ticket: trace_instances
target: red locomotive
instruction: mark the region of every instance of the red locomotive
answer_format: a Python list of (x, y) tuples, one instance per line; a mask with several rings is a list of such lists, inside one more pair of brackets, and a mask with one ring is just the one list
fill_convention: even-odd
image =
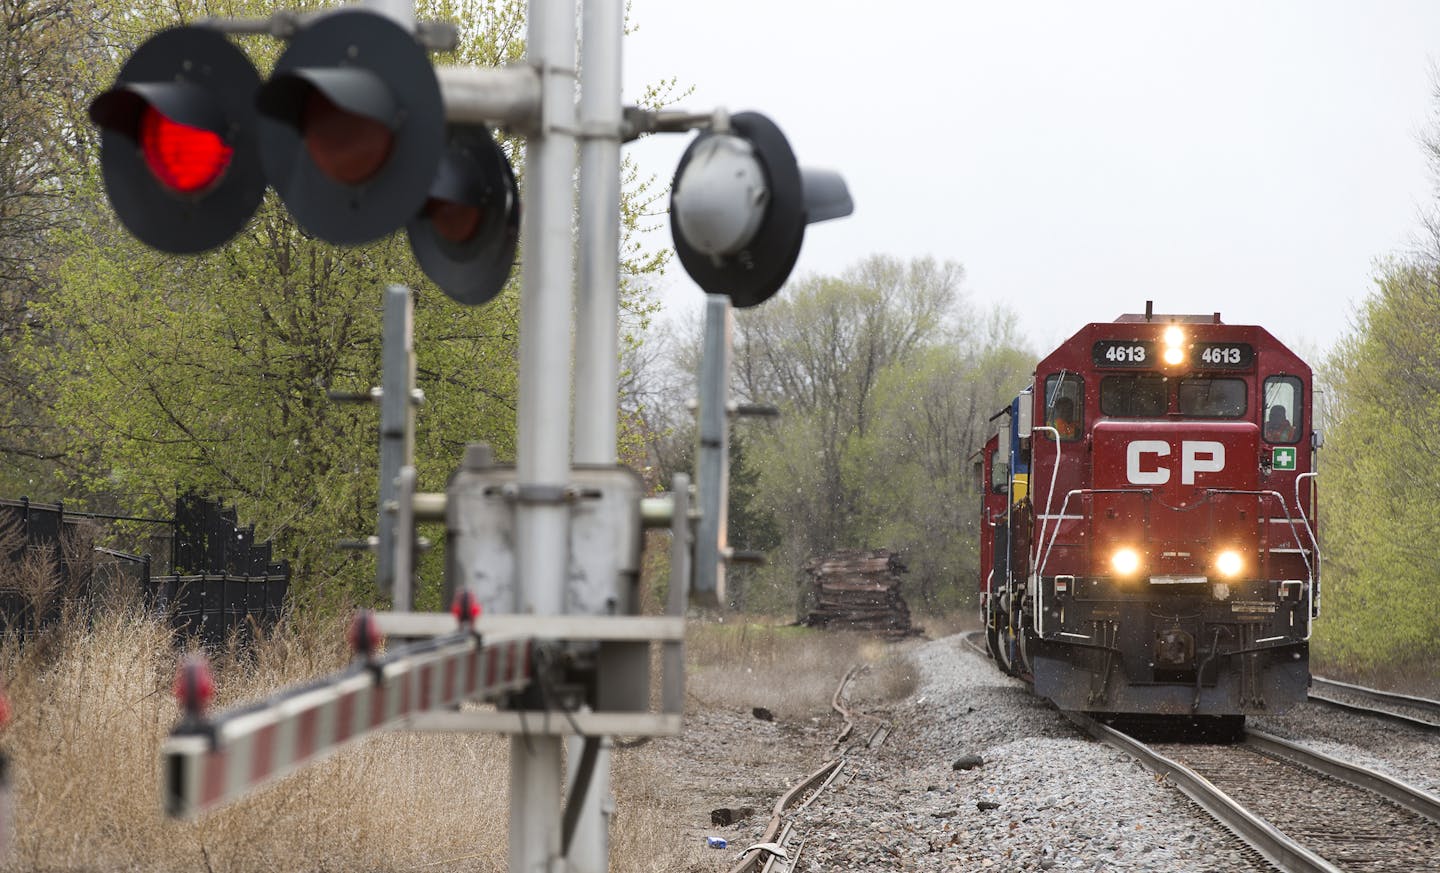
[(990, 652), (1005, 670), (1026, 680), (1062, 709), (1112, 714), (1188, 716), (1238, 728), (1247, 713), (1278, 712), (1305, 698), (1308, 681), (1308, 639), (1319, 604), (1319, 560), (1315, 506), (1315, 451), (1322, 442), (1313, 424), (1312, 369), (1262, 327), (1223, 324), (1218, 316), (1156, 315), (1147, 313), (1087, 325), (1037, 364), (1033, 383), (995, 416), (997, 432), (984, 447), (980, 591)]

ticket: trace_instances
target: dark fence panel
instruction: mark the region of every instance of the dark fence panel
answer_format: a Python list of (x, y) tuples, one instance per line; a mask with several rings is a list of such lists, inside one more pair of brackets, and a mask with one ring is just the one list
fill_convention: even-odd
[(205, 645), (222, 646), (233, 633), (243, 639), (251, 638), (255, 630), (273, 626), (282, 615), (289, 584), (289, 575), (267, 576), (239, 576), (224, 574), (203, 575), (154, 577), (150, 581), (151, 601), (156, 609), (164, 611), (170, 618), (173, 627), (183, 636), (199, 636)]
[[(248, 639), (255, 629), (273, 626), (282, 617), (291, 576), (288, 561), (274, 561), (271, 542), (256, 543), (253, 526), (239, 527), (236, 510), (191, 494), (177, 499), (174, 520), (159, 520), (171, 528), (171, 575), (150, 576), (151, 559), (103, 548), (99, 551), (128, 559), (148, 607), (168, 616), (182, 636), (198, 635), (208, 645), (222, 645), (232, 633)], [(0, 620), (13, 631), (28, 633), (59, 619), (66, 602), (89, 602), (93, 559), (89, 537), (77, 536), (79, 524), (118, 516), (66, 515), (62, 506), (0, 499), (0, 564), (0, 609)]]
[(208, 644), (221, 644), (232, 632), (248, 638), (254, 629), (272, 626), (281, 617), (291, 577), (288, 561), (273, 562), (271, 542), (255, 543), (253, 525), (239, 527), (236, 510), (191, 494), (177, 499), (172, 564), (175, 576), (150, 580), (156, 603), (167, 600), (178, 605), (169, 611), (177, 630), (186, 635), (198, 635)]
[(0, 620), (6, 628), (22, 633), (28, 633), (58, 620), (68, 602), (89, 596), (93, 563), (88, 556), (90, 538), (82, 528), (87, 519), (66, 516), (62, 505), (34, 503), (23, 497), (19, 500), (0, 499), (0, 552), (8, 565), (7, 572), (0, 573)]

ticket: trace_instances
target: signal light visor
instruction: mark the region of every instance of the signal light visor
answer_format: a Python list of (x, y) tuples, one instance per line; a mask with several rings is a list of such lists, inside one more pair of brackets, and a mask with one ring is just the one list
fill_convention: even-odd
[(1111, 567), (1118, 576), (1133, 576), (1140, 568), (1141, 560), (1139, 552), (1133, 548), (1123, 547), (1114, 552), (1111, 557)]
[(173, 121), (154, 107), (147, 105), (142, 114), (139, 126), (139, 141), (145, 162), (150, 171), (167, 189), (184, 194), (197, 194), (211, 189), (222, 179), (231, 162), (234, 150), (214, 132)]

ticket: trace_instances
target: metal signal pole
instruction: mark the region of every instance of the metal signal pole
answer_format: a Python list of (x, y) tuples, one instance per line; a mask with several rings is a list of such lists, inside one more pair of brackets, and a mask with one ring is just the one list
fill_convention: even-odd
[[(518, 501), (516, 519), (518, 578), (516, 612), (550, 617), (564, 612), (564, 584), (569, 564), (568, 509), (563, 496), (569, 480), (571, 291), (576, 280), (570, 218), (574, 206), (576, 45), (575, 0), (530, 0), (526, 60), (539, 73), (541, 84), (540, 123), (527, 139), (524, 198), (530, 207), (522, 228), (523, 272), (517, 437)], [(560, 855), (561, 786), (561, 742), (557, 736), (512, 736), (510, 758), (509, 870), (513, 873), (546, 872)]]
[[(574, 459), (577, 464), (614, 465), (618, 459), (618, 358), (620, 169), (622, 58), (624, 0), (583, 0), (582, 15), (580, 128), (584, 136), (580, 150), (579, 254), (581, 283), (577, 290)], [(581, 805), (567, 860), (575, 873), (601, 873), (608, 869), (611, 741), (610, 737), (571, 737), (566, 750), (570, 802)], [(582, 772), (586, 743), (594, 760), (591, 773)], [(619, 566), (607, 567), (611, 579), (618, 578)]]

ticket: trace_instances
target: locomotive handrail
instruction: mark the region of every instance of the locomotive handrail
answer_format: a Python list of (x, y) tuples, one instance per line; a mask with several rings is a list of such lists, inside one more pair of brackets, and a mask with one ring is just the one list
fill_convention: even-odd
[(1285, 502), (1282, 494), (1274, 490), (1217, 489), (1207, 489), (1210, 493), (1264, 496), (1272, 496), (1276, 499), (1284, 513), (1293, 541), (1305, 564), (1308, 577), (1307, 581), (1313, 581), (1315, 574), (1310, 562), (1309, 556), (1295, 531), (1294, 520)]
[[(1312, 567), (1308, 555), (1295, 530), (1294, 522), (1283, 496), (1276, 490), (1207, 489), (1210, 493), (1273, 496), (1278, 502), (1283, 511), (1294, 542), (1306, 567), (1309, 585), (1313, 599), (1316, 586), (1316, 567)], [(1060, 524), (1058, 519), (1035, 569), (1035, 599), (1036, 603), (1033, 625), (1036, 633), (1043, 637), (1044, 596), (1043, 575), (1059, 531)], [(1113, 488), (1109, 489), (1074, 489), (1068, 492), (1062, 504), (1059, 515), (1063, 520), (1071, 498), (1077, 495), (1090, 495), (1104, 493), (1137, 493), (1149, 495), (1152, 490), (1147, 488)], [(1319, 560), (1319, 551), (1309, 524), (1299, 506), (1297, 480), (1297, 508), (1301, 513), (1305, 529), (1314, 547), (1317, 568)], [(1314, 608), (1307, 610), (1307, 622), (1304, 641), (1308, 641), (1313, 633)], [(1047, 497), (1047, 517), (1049, 507)], [(1316, 474), (1303, 474), (1311, 477)]]
[(1044, 567), (1047, 563), (1055, 541), (1058, 536), (1059, 522), (1064, 519), (1070, 498), (1076, 495), (1114, 493), (1135, 493), (1147, 496), (1153, 495), (1153, 488), (1111, 488), (1097, 489), (1083, 488), (1081, 489), (1074, 489), (1067, 493), (1066, 497), (1062, 504), (1056, 526), (1046, 547), (1044, 555), (1037, 566), (1037, 574), (1042, 575)]
[[(1300, 498), (1300, 481), (1306, 479), (1313, 479), (1318, 477), (1318, 473), (1312, 471), (1297, 475), (1294, 485), (1296, 507), (1303, 521), (1315, 555), (1315, 564), (1311, 586), (1311, 594), (1312, 600), (1311, 607), (1312, 619), (1318, 616), (1320, 603), (1320, 586), (1322, 557), (1313, 528), (1305, 513), (1303, 504)], [(1314, 493), (1312, 484), (1312, 498)]]
[[(1053, 435), (1056, 449), (1056, 455), (1052, 469), (1051, 481), (1047, 490), (1047, 500), (1039, 534), (1036, 539), (1035, 550), (1030, 557), (1032, 566), (1036, 565), (1039, 554), (1039, 543), (1043, 541), (1046, 527), (1049, 520), (1049, 515), (1062, 454), (1062, 444), (1057, 429), (1050, 426), (1034, 426), (1031, 431), (1046, 431)], [(1058, 533), (1060, 520), (1056, 519), (1056, 529)], [(1062, 518), (1064, 513), (1062, 508)]]
[[(1071, 497), (1080, 494), (1113, 493), (1140, 493), (1148, 496), (1153, 492), (1150, 488), (1116, 488), (1114, 489), (1074, 489), (1068, 492), (1062, 504), (1050, 541), (1046, 546), (1044, 555), (1035, 566), (1035, 594), (1036, 604), (1034, 620), (1035, 633), (1043, 637), (1043, 590), (1042, 577), (1060, 527), (1060, 523), (1064, 518)], [(1037, 541), (1044, 536), (1042, 527), (1041, 537), (1037, 537)], [(1047, 497), (1047, 516), (1049, 507)]]
[[(1265, 496), (1274, 496), (1284, 513), (1292, 538), (1305, 565), (1307, 574), (1307, 584), (1313, 596), (1317, 575), (1308, 555), (1295, 530), (1294, 521), (1281, 493), (1275, 490), (1209, 489), (1211, 493)], [(1304, 641), (1309, 641), (1313, 631), (1313, 608), (1306, 608), (1307, 621)], [(1318, 545), (1315, 550), (1317, 565), (1319, 558)], [(1305, 527), (1309, 532), (1308, 522)]]

